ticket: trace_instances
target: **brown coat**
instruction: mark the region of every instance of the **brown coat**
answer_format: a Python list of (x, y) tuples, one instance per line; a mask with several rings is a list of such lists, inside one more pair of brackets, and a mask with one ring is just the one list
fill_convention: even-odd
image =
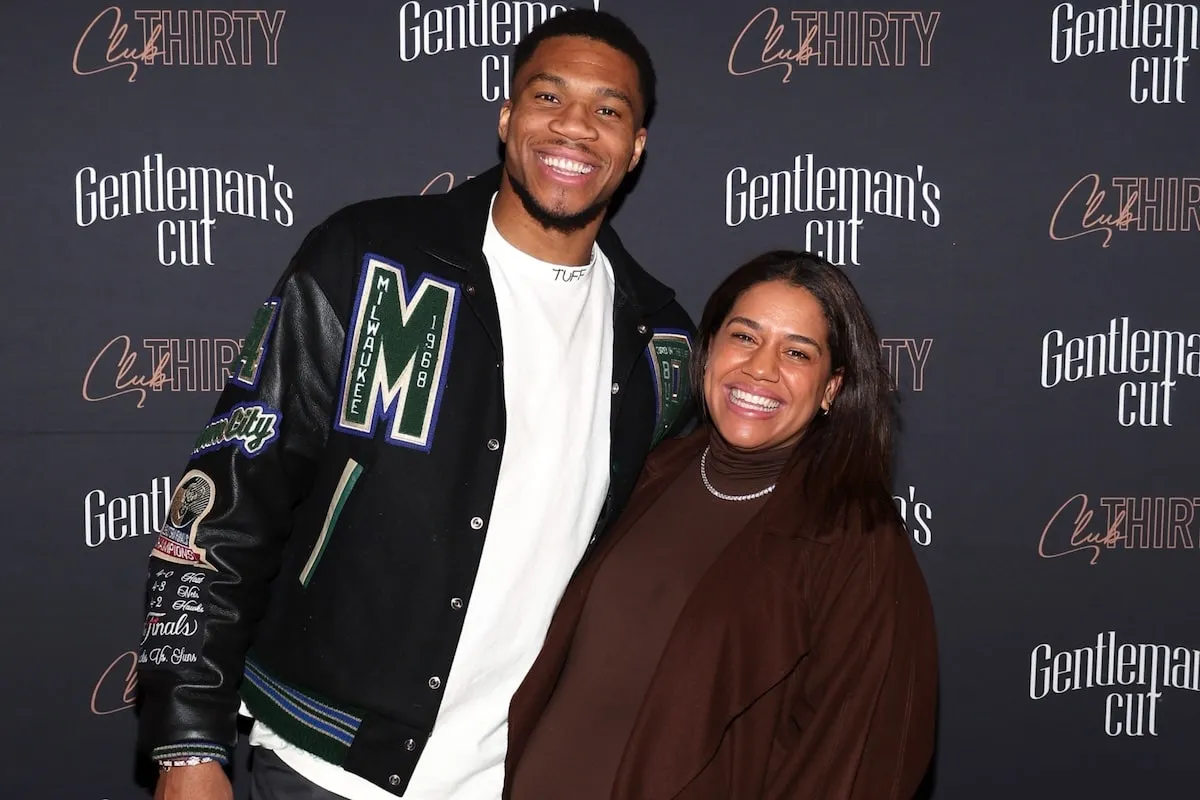
[[(701, 580), (674, 627), (643, 702), (617, 771), (611, 800), (908, 800), (919, 786), (933, 753), (937, 672), (934, 623), (926, 586), (906, 535), (898, 527), (817, 537), (796, 529), (802, 493), (781, 483), (766, 506), (735, 538)], [(568, 587), (553, 619), (542, 651), (511, 703), (504, 797), (509, 799), (511, 775), (560, 675), (592, 581), (608, 553), (681, 471), (691, 465), (708, 439), (706, 431), (662, 445), (650, 457), (622, 519)]]

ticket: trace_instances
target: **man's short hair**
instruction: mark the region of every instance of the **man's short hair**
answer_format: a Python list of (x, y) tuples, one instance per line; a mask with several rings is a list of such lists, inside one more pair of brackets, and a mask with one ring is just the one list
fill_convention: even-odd
[(655, 103), (656, 75), (649, 52), (629, 26), (616, 16), (607, 12), (576, 8), (549, 18), (531, 30), (516, 46), (512, 61), (512, 75), (514, 79), (522, 67), (532, 56), (539, 45), (547, 39), (565, 36), (577, 36), (592, 39), (603, 43), (628, 56), (636, 64), (639, 80), (639, 89), (643, 103), (643, 122), (649, 117)]

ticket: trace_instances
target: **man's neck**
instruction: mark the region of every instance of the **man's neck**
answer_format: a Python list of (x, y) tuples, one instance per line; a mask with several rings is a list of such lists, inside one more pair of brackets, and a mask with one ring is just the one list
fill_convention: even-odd
[(595, 239), (604, 218), (603, 213), (585, 227), (568, 233), (544, 227), (529, 214), (506, 180), (503, 180), (492, 209), (493, 223), (503, 238), (515, 247), (535, 259), (562, 266), (582, 266), (590, 263)]

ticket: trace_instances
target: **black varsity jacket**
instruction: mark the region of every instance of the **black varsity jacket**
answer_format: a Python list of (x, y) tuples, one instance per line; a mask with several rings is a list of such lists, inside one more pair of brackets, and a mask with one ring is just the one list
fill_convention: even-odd
[[(433, 727), (478, 569), (505, 441), (502, 347), (497, 308), (482, 245), (491, 197), (500, 184), (498, 167), (444, 195), (390, 198), (355, 204), (334, 214), (308, 235), (253, 324), (213, 417), (198, 437), (149, 561), (144, 629), (137, 667), (141, 697), (138, 744), (155, 759), (207, 754), (227, 762), (236, 742), (236, 718), (240, 701), (284, 739), (401, 796)], [(670, 289), (642, 270), (606, 223), (597, 238), (615, 273), (610, 485), (597, 536), (620, 514), (650, 448), (692, 419), (687, 363), (695, 328)]]

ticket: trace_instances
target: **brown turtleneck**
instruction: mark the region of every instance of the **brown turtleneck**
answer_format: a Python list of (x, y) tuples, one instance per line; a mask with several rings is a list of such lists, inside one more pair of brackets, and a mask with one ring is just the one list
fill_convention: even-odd
[[(717, 498), (702, 485), (699, 456), (617, 543), (597, 574), (586, 601), (563, 672), (544, 713), (535, 728), (513, 776), (513, 800), (603, 800), (609, 797), (624, 747), (657, 664), (681, 610), (701, 578), (741, 528), (762, 508), (768, 496), (746, 501), (728, 501)], [(751, 453), (736, 451), (714, 433), (710, 440), (705, 472), (716, 491), (731, 495), (751, 494), (771, 485), (784, 467), (791, 448)]]

